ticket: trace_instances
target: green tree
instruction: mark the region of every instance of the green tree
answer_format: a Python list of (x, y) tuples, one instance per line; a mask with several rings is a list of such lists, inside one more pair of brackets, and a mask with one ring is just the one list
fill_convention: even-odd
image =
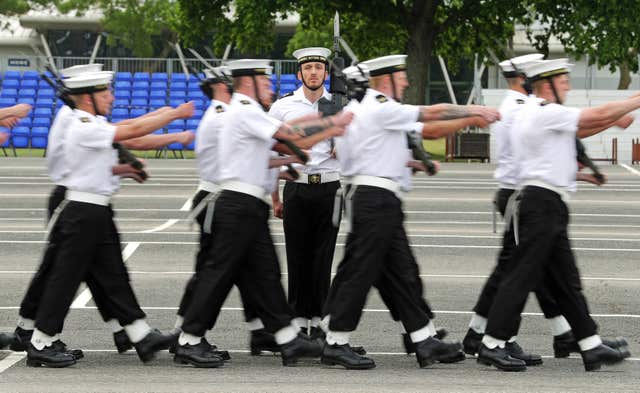
[(567, 52), (579, 59), (583, 56), (588, 55), (589, 64), (596, 64), (598, 68), (608, 67), (612, 73), (619, 69), (621, 73), (618, 89), (627, 89), (631, 81), (630, 72), (638, 72), (638, 48), (640, 44), (640, 8), (637, 0), (567, 0), (561, 1), (539, 0), (534, 2), (532, 12), (524, 21), (528, 26), (528, 35), (538, 49), (544, 52), (548, 52), (549, 40), (553, 37), (558, 38)]

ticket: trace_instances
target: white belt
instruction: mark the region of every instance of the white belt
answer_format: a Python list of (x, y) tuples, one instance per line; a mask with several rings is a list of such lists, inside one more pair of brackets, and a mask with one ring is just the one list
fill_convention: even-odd
[(198, 191), (203, 190), (212, 193), (216, 193), (220, 190), (220, 186), (217, 184), (204, 180), (200, 180), (198, 187)]
[(67, 190), (66, 195), (66, 199), (70, 201), (82, 202), (87, 203), (104, 206), (108, 206), (110, 202), (110, 197), (98, 194), (84, 192), (78, 191)]
[(294, 180), (296, 183), (311, 184), (321, 184), (338, 181), (340, 180), (340, 172), (323, 172), (325, 173), (309, 174), (303, 173), (299, 173), (298, 179)]
[(522, 187), (528, 186), (532, 186), (544, 188), (554, 192), (558, 194), (561, 198), (565, 204), (568, 204), (570, 199), (569, 194), (565, 189), (551, 185), (543, 181), (539, 180), (527, 180), (522, 183)]
[(373, 176), (363, 175), (357, 175), (352, 178), (352, 184), (355, 186), (361, 186), (361, 185), (377, 187), (385, 189), (391, 191), (399, 197), (401, 197), (401, 193), (400, 184), (397, 182), (387, 178)]
[(264, 201), (266, 194), (265, 189), (261, 187), (251, 184), (243, 182), (235, 181), (226, 181), (221, 184), (221, 189), (226, 190), (247, 194)]

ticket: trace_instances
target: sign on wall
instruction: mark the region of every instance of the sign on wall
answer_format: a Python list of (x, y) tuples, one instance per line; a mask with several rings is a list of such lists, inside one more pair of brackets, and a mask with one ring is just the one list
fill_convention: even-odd
[(13, 67), (30, 67), (30, 60), (26, 58), (9, 58), (8, 61), (8, 66)]

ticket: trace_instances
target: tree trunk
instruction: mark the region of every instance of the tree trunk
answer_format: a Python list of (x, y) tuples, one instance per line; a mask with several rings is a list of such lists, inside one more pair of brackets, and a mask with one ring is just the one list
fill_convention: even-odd
[(617, 89), (622, 90), (626, 90), (628, 89), (631, 82), (630, 68), (629, 67), (628, 62), (624, 61), (620, 66), (620, 78), (619, 83)]
[(433, 44), (436, 33), (436, 27), (434, 24), (434, 17), (439, 1), (421, 0), (415, 0), (414, 5), (407, 20), (407, 27), (409, 35), (407, 46), (407, 72), (410, 86), (406, 91), (404, 95), (404, 101), (411, 104), (425, 104), (427, 84), (428, 84), (429, 67), (432, 56)]

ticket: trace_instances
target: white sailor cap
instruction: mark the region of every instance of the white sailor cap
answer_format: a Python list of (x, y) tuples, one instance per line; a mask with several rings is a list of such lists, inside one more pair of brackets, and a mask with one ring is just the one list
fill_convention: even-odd
[(331, 54), (331, 50), (323, 47), (311, 47), (299, 49), (293, 52), (293, 56), (297, 59), (299, 64), (303, 64), (309, 62), (321, 62), (327, 64), (328, 62), (328, 58)]
[(98, 72), (102, 71), (103, 64), (99, 64), (93, 63), (95, 64), (85, 64), (72, 66), (64, 69), (60, 70), (60, 74), (65, 78), (69, 78), (81, 75), (81, 74)]
[(402, 71), (406, 70), (406, 59), (407, 55), (390, 55), (365, 61), (359, 64), (365, 64), (368, 68), (372, 77), (385, 74), (390, 74), (395, 72)]
[(63, 82), (64, 86), (69, 90), (69, 94), (80, 94), (91, 93), (106, 90), (110, 88), (113, 77), (113, 72), (109, 71), (102, 71), (98, 72), (86, 73), (66, 79)]
[(523, 73), (523, 69), (535, 63), (540, 61), (544, 58), (544, 54), (534, 53), (515, 57), (501, 62), (499, 64), (505, 77), (514, 77), (518, 76)]
[(358, 65), (347, 67), (342, 71), (346, 79), (356, 82), (367, 82), (370, 76), (370, 72), (368, 66), (362, 63), (356, 64)]
[(271, 60), (267, 59), (243, 59), (239, 60), (235, 60), (229, 61), (226, 65), (229, 69), (233, 77), (243, 76), (260, 75), (271, 75), (272, 71), (272, 66), (270, 66)]
[(545, 60), (530, 64), (524, 68), (524, 72), (529, 79), (533, 81), (558, 75), (570, 73), (570, 68), (573, 64), (568, 63), (568, 58), (560, 58), (562, 59)]
[(204, 72), (206, 80), (211, 83), (217, 83), (221, 82), (225, 79), (231, 77), (231, 73), (230, 69), (226, 66), (221, 66), (210, 69), (205, 69)]

